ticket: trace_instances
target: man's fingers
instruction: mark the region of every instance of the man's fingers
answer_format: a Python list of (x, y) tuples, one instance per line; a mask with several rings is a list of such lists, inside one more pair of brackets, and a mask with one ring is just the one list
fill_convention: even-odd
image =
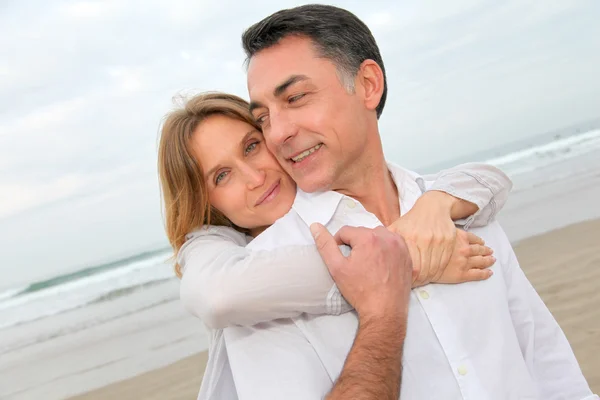
[(467, 234), (467, 238), (469, 242), (469, 244), (474, 244), (485, 245), (485, 241), (483, 239), (476, 235), (470, 232), (466, 232)]
[(468, 271), (467, 271), (465, 276), (467, 281), (479, 281), (487, 279), (493, 275), (493, 271), (489, 269), (472, 269)]
[(467, 268), (471, 270), (472, 269), (482, 269), (490, 267), (495, 263), (496, 259), (492, 256), (473, 256), (468, 259), (467, 264)]
[(336, 240), (323, 225), (314, 222), (310, 227), (310, 229), (316, 244), (319, 252), (325, 263), (330, 270), (342, 264), (345, 257), (344, 257), (339, 248)]
[[(337, 245), (346, 244), (351, 247), (357, 244), (357, 240), (364, 239), (364, 232), (369, 229), (362, 227), (344, 226), (338, 230), (334, 237)], [(312, 226), (321, 224), (316, 223), (311, 225), (311, 233), (312, 231)]]

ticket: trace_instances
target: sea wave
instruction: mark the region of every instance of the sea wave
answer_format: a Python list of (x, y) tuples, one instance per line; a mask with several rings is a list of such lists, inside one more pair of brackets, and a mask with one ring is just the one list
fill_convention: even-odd
[(30, 283), (30, 284), (14, 288), (10, 288), (0, 293), (0, 309), (2, 309), (2, 301), (38, 292), (46, 291), (54, 287), (63, 286), (78, 281), (82, 282), (91, 277), (96, 276), (94, 279), (104, 279), (98, 277), (106, 277), (110, 276), (109, 271), (118, 271), (124, 267), (137, 266), (141, 264), (151, 264), (158, 258), (167, 259), (169, 253), (164, 249), (144, 252), (128, 257), (95, 266), (85, 268), (69, 273), (56, 276), (51, 278)]
[(105, 301), (127, 294), (144, 287), (174, 278), (174, 274), (169, 264), (165, 262), (169, 255), (163, 250), (153, 252), (146, 253), (112, 263), (86, 269), (39, 282), (33, 283), (23, 288), (16, 288), (3, 292), (4, 297), (0, 302), (0, 329), (58, 314), (84, 306), (101, 301)]
[(4, 301), (3, 300), (12, 298), (17, 296), (23, 293), (28, 289), (30, 285), (25, 285), (20, 287), (10, 288), (2, 292), (0, 292), (0, 302)]
[(500, 156), (488, 159), (484, 162), (494, 165), (502, 169), (509, 174), (515, 175), (524, 173), (539, 169), (551, 164), (568, 160), (586, 153), (600, 149), (600, 130), (598, 129), (566, 137), (561, 137), (549, 142), (532, 146)]

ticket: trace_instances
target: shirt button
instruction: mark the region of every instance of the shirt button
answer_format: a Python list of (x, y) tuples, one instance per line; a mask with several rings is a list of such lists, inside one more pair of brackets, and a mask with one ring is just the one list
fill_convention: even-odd
[(421, 297), (421, 298), (426, 300), (429, 299), (430, 295), (429, 294), (426, 290), (421, 290), (419, 293)]
[(462, 376), (465, 376), (467, 373), (468, 372), (466, 367), (464, 366), (459, 366), (457, 369), (458, 374)]
[(345, 202), (345, 204), (347, 207), (352, 209), (356, 207), (356, 205), (355, 201), (350, 199), (346, 199)]

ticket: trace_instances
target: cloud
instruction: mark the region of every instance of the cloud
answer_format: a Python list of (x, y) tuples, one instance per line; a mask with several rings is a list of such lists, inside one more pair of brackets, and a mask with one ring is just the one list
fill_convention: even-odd
[(58, 13), (67, 18), (65, 19), (81, 22), (83, 20), (90, 21), (88, 20), (108, 19), (113, 18), (123, 10), (123, 2), (115, 1), (81, 1), (69, 2), (61, 4), (58, 9)]
[(83, 185), (82, 177), (77, 175), (64, 175), (59, 178), (49, 183), (42, 183), (28, 184), (24, 182), (16, 182), (0, 185), (0, 192), (10, 195), (0, 198), (0, 218), (14, 214), (31, 208), (39, 205), (42, 198), (45, 203), (68, 198), (76, 194)]

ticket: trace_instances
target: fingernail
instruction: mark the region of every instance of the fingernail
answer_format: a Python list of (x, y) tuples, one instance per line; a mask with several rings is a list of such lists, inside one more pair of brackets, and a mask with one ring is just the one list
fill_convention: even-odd
[(496, 262), (496, 258), (494, 256), (490, 257), (492, 258), (493, 262)]
[(488, 270), (489, 272), (489, 276), (492, 276), (493, 275), (493, 271), (492, 270)]
[(320, 227), (318, 223), (314, 223), (310, 225), (310, 229), (311, 233), (312, 234), (314, 239), (317, 239), (319, 235), (320, 231)]

